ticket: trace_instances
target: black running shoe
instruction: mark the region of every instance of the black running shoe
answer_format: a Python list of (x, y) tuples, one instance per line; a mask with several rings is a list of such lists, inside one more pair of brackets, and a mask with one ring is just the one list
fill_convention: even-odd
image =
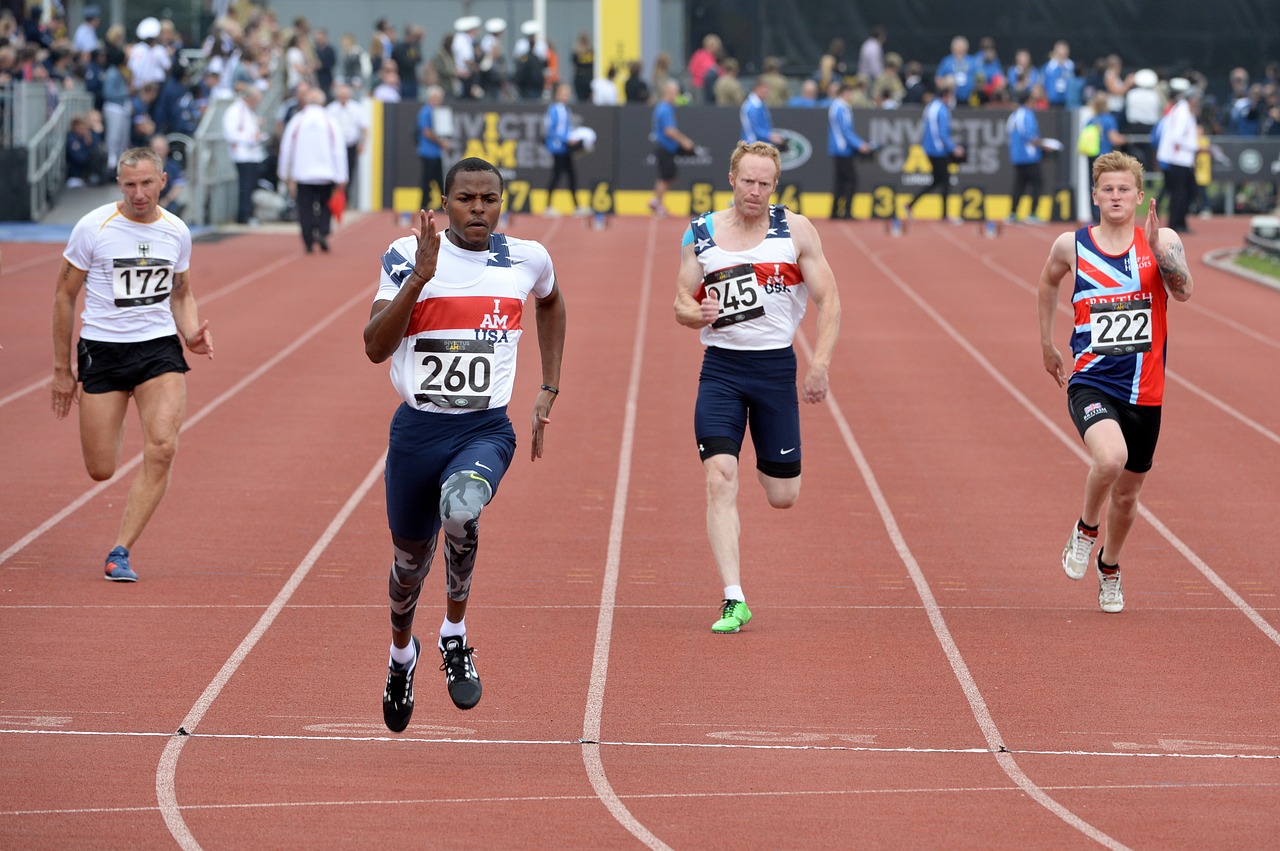
[(447, 685), (450, 696), (456, 707), (465, 710), (474, 707), (481, 699), (481, 683), (472, 659), (474, 648), (467, 647), (465, 637), (450, 636), (441, 638), (441, 652), (443, 659), (441, 670), (445, 671)]
[(390, 663), (383, 699), (384, 721), (389, 730), (399, 733), (406, 729), (412, 715), (414, 702), (413, 687), (413, 679), (420, 647), (419, 639), (412, 637), (415, 654), (414, 662), (403, 667), (396, 663)]

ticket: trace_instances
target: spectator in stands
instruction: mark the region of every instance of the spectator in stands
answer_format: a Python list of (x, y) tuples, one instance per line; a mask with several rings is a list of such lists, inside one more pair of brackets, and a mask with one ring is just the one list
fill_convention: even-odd
[(903, 104), (919, 105), (925, 102), (928, 89), (928, 84), (924, 77), (923, 69), (921, 63), (916, 60), (908, 60), (904, 66), (904, 76), (903, 80), (905, 91), (902, 101)]
[(148, 147), (151, 138), (157, 133), (157, 124), (152, 113), (160, 89), (159, 84), (150, 81), (136, 91), (131, 101), (131, 122), (130, 147)]
[[(1090, 104), (1092, 115), (1086, 123), (1084, 127), (1094, 126), (1098, 127), (1098, 149), (1096, 154), (1087, 157), (1086, 175), (1092, 175), (1093, 162), (1100, 156), (1122, 148), (1128, 144), (1127, 136), (1120, 132), (1117, 116), (1109, 110), (1110, 96), (1103, 90), (1095, 94)], [(1093, 223), (1100, 223), (1100, 211), (1096, 204), (1091, 203)]]
[(655, 57), (649, 82), (651, 94), (650, 101), (656, 103), (660, 97), (667, 80), (672, 79), (671, 72), (671, 55), (665, 51), (660, 51)]
[(506, 95), (508, 81), (503, 40), (506, 29), (506, 20), (499, 17), (492, 17), (484, 23), (485, 32), (479, 43), (479, 63), (480, 85), (489, 99), (499, 99)]
[(375, 22), (374, 31), (371, 38), (369, 54), (371, 63), (371, 73), (378, 74), (384, 65), (390, 62), (395, 42), (395, 33), (394, 26), (385, 18), (380, 18)]
[(758, 141), (767, 142), (781, 148), (784, 140), (782, 136), (774, 131), (770, 111), (765, 99), (769, 89), (768, 81), (758, 76), (751, 92), (742, 103), (739, 112), (741, 130), (740, 135), (741, 140), (749, 144)]
[(969, 41), (963, 36), (955, 36), (951, 42), (951, 52), (939, 62), (935, 74), (936, 79), (951, 78), (950, 86), (955, 96), (956, 103), (967, 104), (975, 86), (978, 68), (977, 59), (969, 54)]
[(762, 96), (766, 105), (771, 108), (784, 107), (791, 96), (789, 80), (781, 73), (782, 61), (777, 57), (771, 56), (765, 58), (762, 65), (762, 72), (757, 79), (757, 86), (763, 81), (767, 88)]
[(313, 50), (315, 62), (314, 73), (316, 85), (327, 97), (331, 96), (338, 60), (337, 54), (330, 40), (328, 30), (322, 27), (317, 27), (313, 34)]
[(707, 97), (706, 78), (708, 72), (718, 68), (723, 52), (723, 46), (718, 35), (714, 34), (707, 34), (703, 39), (700, 47), (693, 52), (689, 60), (688, 67), (690, 82), (694, 92), (698, 93), (707, 103), (713, 102), (714, 96)]
[(372, 67), (369, 57), (351, 33), (344, 33), (340, 39), (340, 52), (336, 79), (344, 83), (354, 91), (363, 93), (372, 81)]
[(895, 108), (902, 102), (906, 94), (906, 86), (901, 76), (903, 60), (900, 54), (891, 51), (884, 58), (885, 67), (883, 72), (872, 81), (870, 96), (875, 105), (882, 108)]
[(1157, 160), (1162, 166), (1169, 191), (1169, 227), (1180, 233), (1189, 233), (1187, 218), (1196, 189), (1194, 166), (1199, 147), (1197, 117), (1203, 93), (1195, 87), (1189, 87), (1182, 92), (1166, 115), (1158, 143)]
[(587, 103), (593, 101), (592, 86), (595, 75), (595, 53), (590, 32), (582, 31), (575, 35), (573, 53), (573, 85), (576, 98), (578, 102)]
[(107, 166), (107, 153), (101, 135), (93, 130), (89, 116), (85, 115), (76, 115), (71, 119), (66, 141), (67, 184), (69, 188), (100, 185), (109, 179), (109, 173)]
[[(132, 90), (136, 93), (149, 83), (160, 84), (165, 79), (173, 62), (173, 58), (165, 47), (158, 42), (161, 32), (161, 25), (159, 20), (153, 17), (146, 17), (137, 26), (136, 33), (139, 40), (128, 51), (128, 65), (131, 75), (130, 81)], [(146, 144), (145, 139), (140, 146)]]
[(256, 224), (253, 206), (253, 193), (257, 185), (266, 154), (265, 143), (268, 137), (256, 112), (264, 94), (255, 86), (246, 86), (239, 92), (239, 96), (229, 105), (223, 115), (223, 132), (229, 146), (230, 158), (237, 168), (238, 186), (237, 222), (241, 224)]
[(857, 73), (864, 76), (867, 80), (875, 80), (885, 71), (886, 59), (883, 49), (887, 36), (885, 28), (881, 25), (874, 25), (870, 29), (868, 38), (863, 42), (860, 48)]
[[(1159, 78), (1156, 72), (1150, 69), (1142, 69), (1134, 73), (1134, 86), (1126, 93), (1124, 132), (1130, 136), (1150, 134), (1164, 113), (1165, 99), (1158, 87)], [(1145, 170), (1154, 170), (1155, 164), (1148, 143), (1143, 143), (1128, 152), (1143, 162)]]
[(1060, 39), (1054, 43), (1047, 62), (1042, 69), (1042, 80), (1050, 106), (1063, 107), (1068, 105), (1073, 80), (1076, 75), (1075, 65), (1070, 56), (1070, 47), (1068, 41)]
[(1024, 48), (1016, 50), (1014, 63), (1006, 70), (1006, 85), (1012, 98), (1016, 101), (1021, 93), (1029, 93), (1033, 85), (1042, 82), (1041, 70), (1032, 64), (1030, 51)]
[(1004, 69), (999, 58), (994, 38), (990, 36), (983, 36), (979, 42), (979, 52), (975, 59), (980, 81), (978, 91), (979, 101), (984, 102), (990, 99), (992, 92), (998, 88), (1006, 88), (1004, 73)]
[(1107, 96), (1107, 102), (1106, 109), (1116, 117), (1118, 123), (1123, 118), (1125, 106), (1125, 99), (1128, 92), (1134, 85), (1134, 74), (1124, 74), (1123, 59), (1117, 54), (1110, 54), (1105, 59), (1105, 65), (1103, 73), (1103, 90)]
[[(422, 42), (425, 36), (425, 28), (416, 24), (407, 24), (404, 29), (404, 39), (393, 47), (392, 60), (395, 64), (400, 81), (400, 93), (402, 101), (417, 101), (419, 94), (419, 70), (422, 59)], [(472, 74), (472, 82), (477, 88), (480, 84), (478, 61), (473, 61)], [(477, 44), (473, 41), (473, 52), (478, 48)]]
[(618, 104), (619, 96), (616, 80), (617, 70), (616, 65), (610, 65), (604, 76), (599, 77), (592, 81), (592, 103), (599, 106), (614, 106)]
[(454, 24), (454, 32), (451, 49), (454, 60), (458, 82), (458, 97), (465, 100), (478, 98), (484, 94), (479, 84), (479, 62), (477, 54), (477, 43), (483, 23), (479, 16), (469, 15), (457, 19)]
[(513, 58), (515, 65), (513, 73), (513, 83), (520, 98), (527, 100), (541, 99), (544, 89), (549, 51), (547, 41), (541, 37), (538, 22), (530, 20), (524, 22), (521, 26), (522, 37), (517, 41), (513, 49)]
[(372, 92), (372, 97), (376, 100), (386, 103), (397, 103), (401, 101), (400, 79), (394, 63), (388, 61), (383, 64), (379, 72), (379, 83)]
[(713, 102), (718, 106), (740, 107), (746, 99), (746, 93), (738, 75), (739, 71), (739, 63), (734, 57), (726, 57), (721, 66), (721, 72), (715, 83), (713, 95)]
[(348, 181), (347, 194), (349, 207), (354, 206), (357, 198), (358, 161), (366, 143), (369, 127), (369, 123), (363, 105), (352, 97), (353, 89), (350, 85), (339, 81), (334, 88), (334, 99), (326, 107), (342, 131), (343, 139), (347, 151), (348, 171)]
[(635, 60), (628, 63), (628, 77), (624, 85), (624, 92), (626, 103), (640, 105), (646, 105), (650, 97), (650, 88), (648, 82), (644, 79), (642, 62)]
[(429, 61), (427, 77), (429, 84), (439, 85), (448, 97), (456, 97), (458, 90), (458, 82), (455, 62), (452, 51), (453, 33), (444, 36), (439, 48)]
[(820, 91), (818, 82), (813, 79), (805, 79), (801, 85), (801, 89), (799, 94), (790, 98), (786, 104), (789, 107), (810, 108), (818, 106)]
[(163, 163), (163, 170), (167, 177), (167, 181), (158, 201), (158, 205), (176, 216), (181, 217), (186, 205), (185, 193), (186, 183), (183, 167), (172, 155), (170, 143), (164, 136), (158, 135), (152, 138), (150, 146), (160, 157)]
[(90, 57), (100, 46), (97, 30), (101, 20), (101, 8), (96, 5), (89, 5), (84, 7), (82, 14), (83, 20), (78, 26), (73, 37), (72, 44), (79, 61), (88, 63)]

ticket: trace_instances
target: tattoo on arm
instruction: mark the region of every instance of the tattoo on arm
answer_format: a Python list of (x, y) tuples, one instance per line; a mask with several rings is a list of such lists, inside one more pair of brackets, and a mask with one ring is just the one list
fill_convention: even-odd
[(188, 273), (175, 273), (174, 277), (174, 281), (172, 289), (172, 294), (177, 294), (183, 291), (186, 286)]
[(1164, 282), (1171, 291), (1181, 294), (1186, 291), (1189, 277), (1183, 246), (1175, 243), (1157, 255), (1157, 264)]

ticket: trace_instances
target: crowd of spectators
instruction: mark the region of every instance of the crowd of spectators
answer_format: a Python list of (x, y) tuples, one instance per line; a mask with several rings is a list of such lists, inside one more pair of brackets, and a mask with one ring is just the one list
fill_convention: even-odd
[[(1231, 70), (1228, 95), (1215, 98), (1212, 83), (1193, 69), (1126, 69), (1120, 56), (1101, 57), (1088, 66), (1073, 62), (1069, 43), (1060, 39), (1038, 61), (1031, 47), (1018, 46), (1007, 65), (992, 37), (982, 37), (974, 54), (965, 36), (954, 37), (945, 56), (903, 58), (883, 26), (872, 26), (854, 56), (847, 57), (844, 38), (833, 38), (807, 74), (794, 72), (809, 62), (765, 57), (757, 73), (743, 80), (744, 65), (715, 33), (705, 36), (682, 69), (663, 51), (648, 70), (639, 60), (597, 69), (595, 45), (587, 32), (578, 34), (565, 61), (533, 20), (518, 25), (509, 54), (506, 20), (463, 16), (438, 38), (416, 22), (397, 27), (381, 18), (367, 40), (345, 32), (335, 44), (327, 31), (300, 17), (284, 27), (271, 9), (254, 6), (244, 19), (219, 18), (193, 62), (173, 22), (146, 17), (131, 35), (117, 23), (104, 29), (100, 7), (88, 6), (74, 28), (57, 16), (56, 5), (44, 17), (20, 22), (9, 13), (0, 14), (0, 87), (15, 79), (45, 84), (53, 104), (60, 89), (81, 86), (93, 96), (93, 111), (76, 117), (67, 140), (70, 179), (90, 184), (111, 178), (116, 158), (124, 148), (165, 136), (172, 141), (192, 132), (213, 99), (232, 99), (249, 88), (278, 92), (279, 113), (262, 118), (263, 154), (259, 179), (274, 182), (270, 161), (281, 129), (297, 108), (299, 87), (317, 90), (330, 102), (340, 90), (344, 100), (420, 101), (429, 87), (439, 87), (445, 101), (550, 101), (563, 77), (577, 103), (654, 105), (670, 79), (681, 87), (676, 103), (704, 103), (738, 108), (751, 96), (767, 105), (827, 108), (843, 86), (852, 108), (888, 108), (929, 102), (940, 78), (949, 81), (959, 108), (1086, 107), (1102, 94), (1121, 134), (1149, 134), (1178, 97), (1181, 81), (1203, 94), (1198, 119), (1204, 134), (1280, 136), (1280, 61), (1254, 73), (1244, 67)], [(343, 128), (353, 155), (363, 143), (364, 129), (349, 116)]]

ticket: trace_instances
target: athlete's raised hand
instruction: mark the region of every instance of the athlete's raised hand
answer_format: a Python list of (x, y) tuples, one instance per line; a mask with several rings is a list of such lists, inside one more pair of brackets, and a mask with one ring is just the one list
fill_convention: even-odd
[(434, 211), (419, 210), (419, 226), (410, 229), (417, 239), (417, 248), (415, 258), (414, 272), (425, 282), (433, 278), (436, 269), (440, 244), (440, 235), (434, 224)]

